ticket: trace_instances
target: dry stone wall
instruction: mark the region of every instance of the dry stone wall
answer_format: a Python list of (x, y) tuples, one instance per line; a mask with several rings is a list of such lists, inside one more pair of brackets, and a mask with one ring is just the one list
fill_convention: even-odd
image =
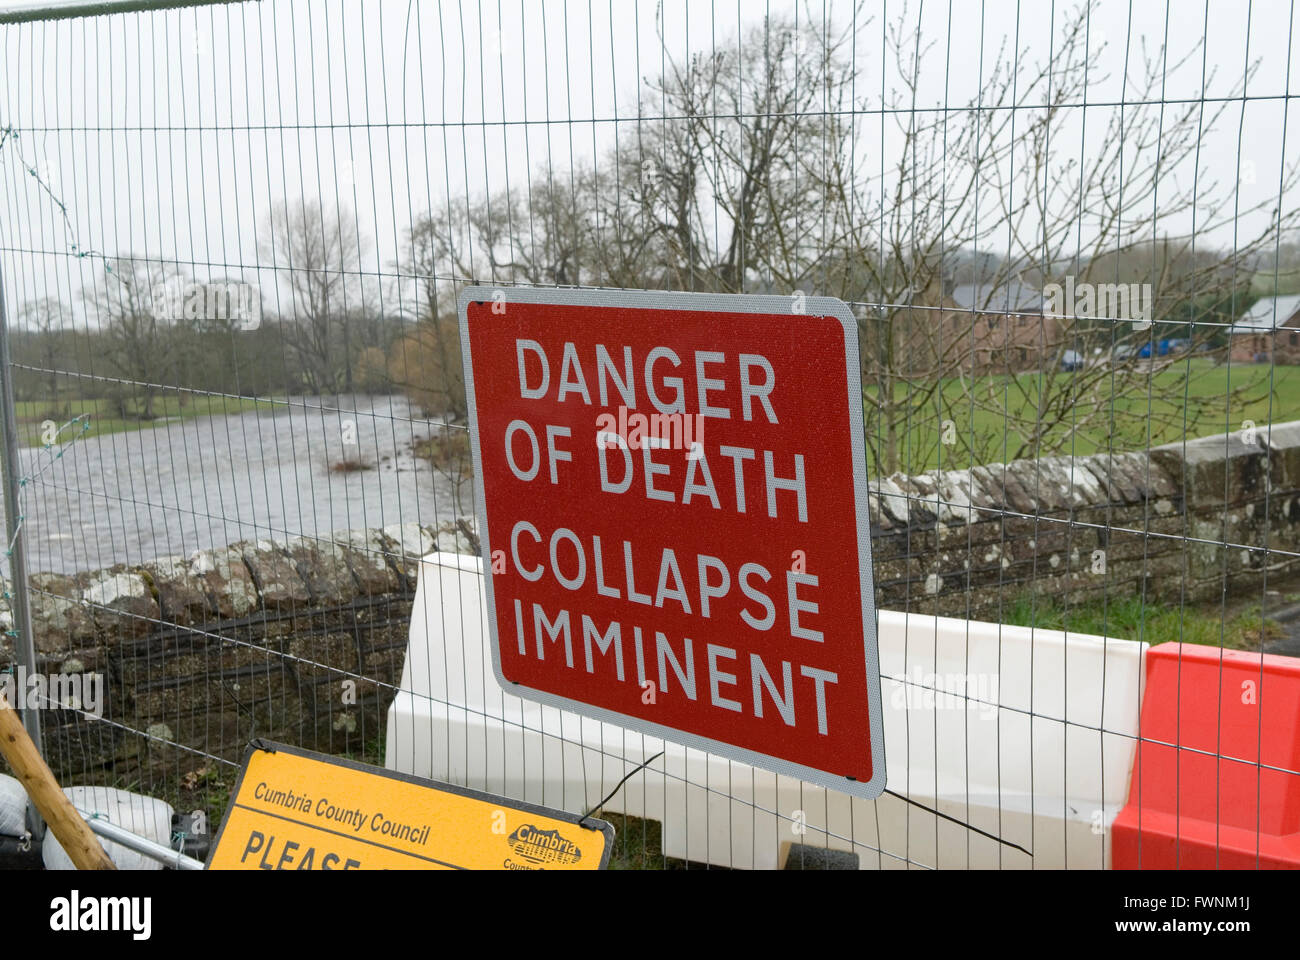
[(1204, 601), (1232, 592), (1258, 589), (1264, 580), (1296, 572), (1300, 549), (1300, 421), (1256, 429), (1253, 436), (1238, 432), (1153, 448), (1148, 452), (1045, 458), (913, 476), (895, 475), (875, 482), (870, 500), (875, 586), (881, 607), (995, 620), (1006, 605), (1029, 593), (1075, 602), (1104, 593), (1111, 597), (1141, 595), (1154, 602)]
[[(203, 802), (205, 781), (223, 766), (213, 758), (235, 762), (253, 737), (280, 739), (325, 752), (373, 753), (403, 665), (418, 558), (435, 550), (470, 552), (471, 544), (460, 530), (407, 523), (376, 530), (342, 531), (325, 540), (304, 537), (239, 542), (221, 548), (73, 575), (40, 573), (30, 576), (32, 618), (41, 674), (96, 674), (103, 678), (102, 718), (94, 721), (71, 709), (44, 713), (45, 748), (52, 767), (70, 782), (131, 781), (181, 804)], [(0, 669), (13, 660), (12, 619), (6, 607)]]

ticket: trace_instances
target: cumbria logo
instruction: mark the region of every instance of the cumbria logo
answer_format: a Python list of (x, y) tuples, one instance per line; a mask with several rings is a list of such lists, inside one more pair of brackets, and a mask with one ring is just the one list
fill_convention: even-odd
[(582, 857), (581, 851), (577, 845), (562, 836), (557, 829), (543, 831), (530, 824), (523, 824), (508, 837), (508, 841), (517, 855), (533, 863), (556, 863), (568, 865), (578, 863)]

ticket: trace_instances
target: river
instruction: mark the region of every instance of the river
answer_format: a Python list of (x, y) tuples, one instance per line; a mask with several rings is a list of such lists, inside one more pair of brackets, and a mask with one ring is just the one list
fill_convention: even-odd
[[(136, 431), (68, 440), (51, 450), (30, 448), (19, 451), (27, 481), (21, 493), (30, 571), (71, 572), (101, 568), (120, 562), (133, 564), (249, 539), (298, 535), (327, 538), (331, 531), (380, 526), (406, 521), (434, 524), (457, 516), (451, 483), (426, 462), (411, 455), (412, 442), (432, 435), (436, 425), (412, 410), (403, 396), (292, 397), (248, 412), (175, 421)], [(368, 463), (370, 468), (348, 472), (330, 469), (344, 459)], [(472, 512), (470, 483), (463, 487), (465, 512)]]

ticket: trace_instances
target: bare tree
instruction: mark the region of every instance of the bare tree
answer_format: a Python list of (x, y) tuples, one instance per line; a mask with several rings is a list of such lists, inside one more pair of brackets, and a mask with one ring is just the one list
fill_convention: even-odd
[(32, 333), (36, 339), (38, 361), (44, 372), (48, 406), (47, 410), (57, 416), (65, 412), (59, 403), (58, 371), (63, 353), (61, 339), (71, 320), (71, 313), (64, 305), (55, 299), (47, 297), (25, 303), (18, 311), (18, 326)]
[[(467, 412), (453, 286), (447, 272), (456, 269), (458, 258), (453, 246), (456, 241), (444, 217), (457, 215), (445, 210), (442, 215), (431, 215), (418, 219), (408, 230), (402, 257), (396, 266), (396, 274), (407, 279), (409, 294), (399, 292), (396, 299), (404, 308), (407, 326), (389, 349), (388, 371), (392, 384), (402, 389), (428, 414), (463, 422)], [(468, 215), (468, 203), (457, 205), (460, 216)]]
[[(1161, 79), (1200, 56), (1199, 46), (1176, 59), (1166, 49), (1143, 50), (1129, 70), (1124, 105), (1092, 110), (1084, 141), (1078, 128), (1079, 106), (1101, 77), (1086, 3), (1062, 17), (1048, 58), (1004, 46), (984, 62), (982, 81), (959, 102), (921, 103), (920, 67), (932, 46), (915, 12), (905, 8), (883, 28), (886, 65), (899, 82), (880, 104), (866, 97), (882, 65), (857, 53), (860, 42), (882, 36), (860, 3), (851, 22), (763, 20), (731, 46), (667, 62), (638, 95), (639, 119), (595, 162), (565, 170), (548, 164), (520, 183), (487, 197), (455, 199), (413, 228), (410, 272), (421, 278), (431, 318), (450, 315), (455, 284), (464, 281), (830, 294), (851, 303), (858, 312), (869, 461), (872, 472), (917, 471), (940, 459), (951, 465), (1080, 451), (1080, 437), (1139, 447), (1162, 435), (1186, 435), (1262, 389), (1259, 378), (1233, 376), (1231, 391), (1204, 377), (1208, 361), (1223, 354), (1224, 328), (1244, 306), (1253, 270), (1300, 218), (1278, 202), (1300, 179), (1297, 163), (1283, 169), (1278, 198), (1249, 205), (1198, 167), (1197, 145), (1216, 130), (1233, 97), (1166, 103)], [(1001, 303), (1012, 286), (1042, 292), (1066, 280), (1077, 285), (1149, 284), (1151, 312), (1131, 317), (1076, 310), (1046, 318), (1041, 297), (1025, 309)], [(429, 341), (458, 370), (451, 332), (428, 329)], [(1232, 250), (1207, 249), (1205, 234), (1236, 225)], [(993, 329), (1004, 314), (1019, 332), (975, 337), (976, 322)], [(951, 296), (956, 282), (973, 283), (977, 301), (961, 306)], [(1033, 363), (1017, 365), (1013, 354), (1027, 347)], [(1237, 93), (1255, 72), (1252, 66), (1237, 82)]]
[[(920, 110), (918, 68), (928, 42), (906, 9), (886, 29), (886, 44), (903, 85), (885, 105), (902, 143), (883, 179), (852, 158), (857, 138), (844, 135), (821, 183), (845, 230), (827, 245), (831, 256), (843, 256), (843, 268), (822, 274), (838, 281), (830, 292), (874, 307), (863, 312), (864, 375), (872, 460), (881, 471), (914, 470), (931, 461), (944, 420), (957, 419), (950, 461), (965, 453), (973, 463), (1071, 451), (1081, 430), (1141, 445), (1164, 425), (1185, 433), (1260, 385), (1244, 382), (1229, 396), (1199, 387), (1186, 355), (1160, 354), (1158, 342), (1178, 335), (1192, 352), (1217, 345), (1221, 329), (1202, 321), (1229, 321), (1251, 277), (1251, 261), (1297, 221), (1297, 212), (1272, 208), (1277, 201), (1241, 206), (1234, 186), (1211, 183), (1196, 166), (1198, 144), (1216, 127), (1231, 98), (1207, 106), (1196, 100), (1173, 107), (1163, 104), (1161, 78), (1199, 54), (1199, 46), (1175, 61), (1164, 48), (1146, 54), (1128, 76), (1127, 107), (1111, 110), (1104, 126), (1093, 115), (1085, 144), (1072, 124), (1089, 86), (1100, 82), (1088, 33), (1088, 3), (1069, 14), (1048, 58), (1036, 62), (1030, 49), (1002, 51), (988, 70), (988, 77), (960, 110)], [(955, 325), (946, 292), (948, 254), (964, 250), (998, 254), (981, 287), (989, 299), (1017, 283), (1042, 288), (1069, 276), (1076, 285), (1150, 283), (1154, 309), (1142, 318), (1073, 315), (1042, 326), (1041, 359), (1033, 376), (972, 376), (966, 326)], [(1224, 253), (1196, 245), (1198, 237), (1255, 213), (1266, 214), (1265, 225)], [(1067, 350), (1092, 359), (1100, 349), (1105, 361), (1074, 369), (1061, 362)], [(918, 339), (933, 362), (926, 370), (913, 369)], [(1283, 171), (1282, 192), (1294, 187), (1300, 165)], [(853, 78), (846, 70), (826, 81), (837, 90)], [(989, 303), (975, 303), (971, 315), (990, 309)], [(1255, 72), (1253, 66), (1238, 84), (1237, 93)]]
[(182, 345), (182, 335), (177, 322), (158, 309), (159, 292), (179, 280), (179, 274), (164, 263), (125, 255), (108, 262), (102, 287), (89, 288), (83, 293), (94, 319), (103, 328), (102, 357), (123, 382), (114, 393), (119, 415), (129, 416), (125, 398), (133, 391), (140, 399), (139, 419), (149, 420), (154, 418), (154, 403), (165, 382), (173, 375)]
[(359, 267), (367, 246), (351, 211), (326, 209), (319, 201), (300, 200), (275, 204), (265, 220), (265, 238), (261, 247), (264, 262), (276, 267), (290, 292), (290, 314), (285, 319), (285, 340), (302, 370), (308, 389), (324, 393), (351, 392), (353, 385), (352, 339), (356, 308), (366, 303), (366, 290)]
[[(1220, 384), (1202, 384), (1186, 356), (1223, 345), (1222, 325), (1243, 307), (1255, 260), (1300, 220), (1300, 210), (1280, 208), (1276, 199), (1245, 205), (1232, 184), (1215, 184), (1196, 167), (1198, 145), (1215, 130), (1232, 100), (1165, 105), (1161, 79), (1199, 56), (1199, 45), (1177, 60), (1163, 49), (1147, 51), (1129, 75), (1125, 109), (1114, 108), (1079, 141), (1077, 108), (1099, 77), (1086, 3), (1066, 16), (1048, 59), (1004, 47), (985, 67), (985, 79), (961, 106), (921, 104), (920, 65), (932, 45), (907, 7), (886, 25), (884, 51), (901, 83), (882, 103), (892, 135), (866, 134), (860, 116), (867, 108), (853, 27), (765, 20), (739, 47), (669, 64), (661, 77), (648, 81), (646, 101), (663, 115), (637, 124), (646, 134), (618, 169), (650, 168), (630, 206), (639, 214), (624, 244), (655, 236), (664, 271), (643, 272), (641, 285), (829, 293), (858, 306), (869, 456), (876, 471), (919, 470), (932, 462), (944, 438), (955, 443), (945, 461), (984, 462), (1069, 451), (1082, 433), (1139, 446), (1163, 430), (1185, 434), (1261, 389), (1259, 378), (1239, 377), (1226, 398)], [(1140, 317), (1077, 314), (1044, 320), (1040, 304), (1007, 318), (1039, 332), (1034, 376), (990, 376), (974, 362), (973, 319), (1003, 311), (994, 302), (1018, 285), (1040, 291), (1068, 277), (1079, 286), (1149, 283), (1152, 309)], [(1247, 219), (1262, 213), (1263, 225), (1228, 251), (1208, 250), (1200, 236)], [(981, 297), (963, 317), (950, 297), (959, 254), (973, 268)], [(987, 342), (1011, 370), (1014, 339), (1005, 336)], [(1300, 162), (1283, 170), (1280, 192), (1295, 188)], [(1161, 342), (1184, 340), (1182, 354), (1162, 352)], [(1238, 94), (1256, 70), (1253, 65), (1235, 87)], [(1064, 362), (1068, 354), (1100, 362)], [(868, 18), (854, 17), (858, 36)]]

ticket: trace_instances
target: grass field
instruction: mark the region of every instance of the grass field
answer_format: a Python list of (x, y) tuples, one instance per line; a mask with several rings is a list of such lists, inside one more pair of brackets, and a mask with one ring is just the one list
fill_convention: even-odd
[[(1089, 395), (1078, 398), (1075, 407), (1101, 408), (1106, 414), (1086, 427), (1075, 429), (1076, 415), (1067, 415), (1061, 425), (1050, 432), (1049, 440), (1059, 441), (1058, 454), (1079, 456), (1102, 452), (1124, 452), (1237, 430), (1249, 419), (1263, 434), (1268, 424), (1300, 419), (1300, 367), (1238, 364), (1216, 366), (1206, 359), (1195, 359), (1152, 376), (1149, 399), (1146, 387), (1113, 392), (1104, 378)], [(944, 383), (941, 398), (934, 397), (902, 425), (899, 445), (905, 472), (917, 473), (938, 468), (961, 469), (981, 463), (1012, 460), (1029, 432), (1022, 427), (1034, 421), (1040, 378), (1036, 373), (981, 377), (964, 386), (955, 379)], [(873, 387), (865, 391), (866, 427), (869, 437), (882, 429), (873, 420)], [(941, 443), (942, 420), (952, 420), (948, 445)], [(899, 404), (904, 403), (910, 386), (902, 383), (895, 389)], [(872, 461), (867, 469), (871, 477), (883, 471)], [(1230, 402), (1227, 394), (1244, 388), (1244, 395)], [(968, 447), (986, 451), (986, 455), (972, 458)], [(973, 403), (970, 393), (981, 399)]]
[[(160, 395), (153, 400), (152, 419), (141, 419), (142, 402), (132, 401), (127, 402), (127, 417), (123, 418), (111, 399), (63, 400), (54, 405), (46, 401), (20, 401), (15, 404), (20, 444), (26, 446), (42, 446), (46, 422), (52, 421), (61, 429), (56, 445), (80, 437), (87, 437), (147, 429), (168, 423), (202, 416), (235, 414), (257, 409), (260, 404), (264, 411), (279, 409), (278, 405), (249, 398), (236, 398), (186, 395), (183, 404), (177, 395)], [(87, 416), (89, 423), (88, 429), (79, 423), (64, 425), (77, 416)]]
[(1153, 603), (1135, 595), (1113, 598), (1106, 604), (1093, 600), (1065, 607), (1054, 597), (1022, 596), (1015, 599), (1002, 616), (1003, 623), (1149, 642), (1153, 645), (1177, 641), (1259, 652), (1262, 644), (1281, 635), (1283, 630), (1280, 624), (1261, 616), (1258, 605), (1223, 613), (1217, 605), (1191, 606), (1181, 609)]

